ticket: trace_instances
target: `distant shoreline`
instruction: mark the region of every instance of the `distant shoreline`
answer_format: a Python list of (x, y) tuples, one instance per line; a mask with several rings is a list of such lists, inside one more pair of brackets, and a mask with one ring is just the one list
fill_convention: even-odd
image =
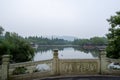
[(48, 47), (52, 46), (52, 47), (56, 46), (60, 47), (58, 46), (63, 47), (77, 47), (81, 45), (40, 45), (39, 44), (39, 48), (41, 46), (45, 47), (43, 46), (47, 47), (48, 46)]
[(106, 47), (106, 45), (83, 45), (85, 46), (77, 45), (37, 45), (40, 47), (81, 47), (85, 49), (105, 49)]

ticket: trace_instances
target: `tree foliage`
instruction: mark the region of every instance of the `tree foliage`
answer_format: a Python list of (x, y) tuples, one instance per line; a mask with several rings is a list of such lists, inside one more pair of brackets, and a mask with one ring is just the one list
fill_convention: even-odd
[(4, 29), (0, 26), (0, 35), (3, 33)]
[(103, 37), (92, 37), (94, 38), (90, 38), (90, 40), (91, 44), (96, 45), (106, 45), (107, 43), (107, 38)]
[(3, 55), (8, 54), (12, 55), (12, 62), (23, 62), (28, 61), (33, 59), (34, 54), (34, 50), (33, 49), (27, 41), (23, 38), (17, 34), (15, 33), (6, 32), (4, 38), (5, 39), (0, 39), (0, 60), (2, 56)]
[(108, 42), (108, 47), (106, 48), (107, 54), (108, 57), (113, 58), (120, 58), (120, 12), (116, 12), (116, 15), (109, 17), (111, 18), (107, 20), (109, 23), (111, 27), (109, 29), (109, 33), (107, 34)]
[(73, 44), (82, 46), (87, 45), (97, 46), (106, 45), (107, 43), (107, 38), (103, 37), (93, 37), (89, 39), (75, 39), (73, 43)]
[(37, 37), (32, 36), (34, 37), (31, 36), (25, 39), (31, 42), (35, 43), (39, 45), (64, 45), (72, 43), (71, 42), (63, 39), (53, 38), (52, 39), (41, 37), (43, 36), (39, 37), (35, 36)]

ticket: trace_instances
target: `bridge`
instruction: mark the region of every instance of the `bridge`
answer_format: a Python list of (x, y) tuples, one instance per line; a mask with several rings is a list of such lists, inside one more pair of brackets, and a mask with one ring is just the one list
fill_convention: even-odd
[[(10, 57), (9, 55), (3, 55), (2, 61), (2, 65), (0, 65), (0, 80), (29, 80), (33, 80), (42, 78), (46, 77), (63, 76), (67, 76), (67, 75), (71, 76), (76, 75), (92, 75), (90, 76), (97, 75), (120, 75), (120, 70), (118, 69), (108, 68), (108, 65), (112, 63), (112, 62), (119, 63), (120, 61), (120, 59), (112, 59), (108, 58), (105, 56), (105, 52), (102, 51), (100, 54), (100, 57), (97, 59), (59, 59), (58, 54), (58, 50), (54, 50), (53, 53), (53, 59), (47, 60), (37, 61), (33, 61), (18, 63), (11, 64), (9, 63)], [(42, 80), (46, 80), (48, 79), (44, 79)]]

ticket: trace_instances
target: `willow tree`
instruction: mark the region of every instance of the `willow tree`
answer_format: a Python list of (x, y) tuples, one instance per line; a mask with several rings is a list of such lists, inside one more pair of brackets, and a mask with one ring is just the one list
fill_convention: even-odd
[(106, 21), (108, 21), (110, 25), (109, 32), (107, 35), (108, 41), (108, 47), (106, 49), (107, 53), (107, 57), (114, 58), (120, 58), (120, 12), (116, 12), (116, 15), (109, 17), (111, 18)]

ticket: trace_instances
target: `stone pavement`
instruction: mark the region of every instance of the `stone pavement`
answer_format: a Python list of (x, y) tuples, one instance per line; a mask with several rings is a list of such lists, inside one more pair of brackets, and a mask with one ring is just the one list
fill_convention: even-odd
[(64, 76), (50, 77), (38, 79), (33, 79), (36, 80), (120, 80), (120, 76), (115, 76), (101, 75), (97, 75), (93, 76), (95, 75), (89, 76), (90, 75), (86, 76), (82, 75), (84, 76), (81, 75), (79, 76)]

